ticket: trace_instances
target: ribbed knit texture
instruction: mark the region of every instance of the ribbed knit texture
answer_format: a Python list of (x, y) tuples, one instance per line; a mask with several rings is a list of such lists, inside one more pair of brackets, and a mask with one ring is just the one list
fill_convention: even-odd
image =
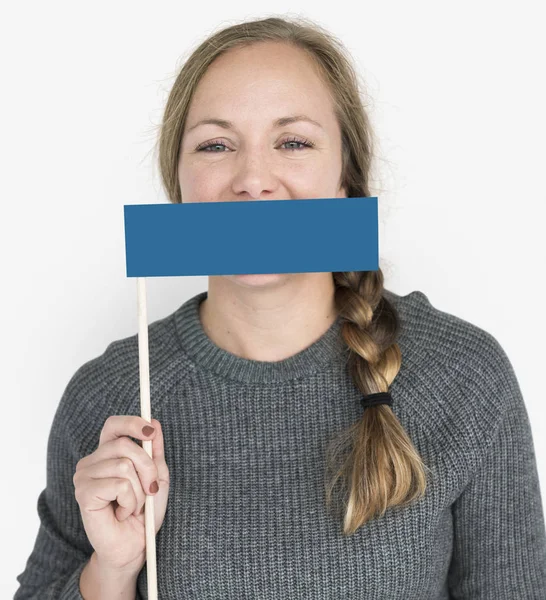
[[(402, 510), (388, 510), (385, 515), (364, 525), (353, 536), (343, 537), (340, 523), (326, 510), (324, 487), (325, 451), (328, 441), (362, 417), (359, 392), (346, 369), (347, 351), (340, 335), (339, 318), (319, 340), (292, 357), (274, 363), (244, 359), (217, 347), (202, 329), (197, 306), (208, 294), (204, 291), (185, 302), (171, 315), (149, 325), (150, 377), (152, 416), (162, 423), (171, 482), (166, 518), (156, 539), (159, 600), (291, 599), (428, 600), (546, 600), (546, 532), (531, 429), (526, 408), (511, 363), (496, 339), (481, 328), (432, 306), (425, 294), (416, 290), (402, 297), (386, 289), (385, 296), (396, 304), (401, 320), (402, 367), (390, 388), (394, 412), (432, 473), (424, 499)], [(32, 599), (80, 600), (79, 575), (93, 550), (86, 536), (74, 494), (73, 477), (78, 460), (96, 450), (103, 425), (109, 415), (140, 414), (138, 340), (136, 335), (112, 342), (101, 355), (82, 365), (69, 381), (54, 418), (48, 444), (47, 483), (37, 502), (41, 526), (24, 572), (17, 577), (20, 585), (14, 600)], [(145, 565), (138, 579), (138, 600), (147, 598)]]

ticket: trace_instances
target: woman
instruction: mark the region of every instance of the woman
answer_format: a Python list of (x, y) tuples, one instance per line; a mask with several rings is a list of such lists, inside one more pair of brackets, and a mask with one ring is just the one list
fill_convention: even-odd
[[(145, 598), (146, 582), (143, 506), (147, 492), (155, 495), (159, 598), (364, 598), (418, 599), (546, 598), (546, 535), (531, 429), (518, 383), (507, 356), (494, 337), (477, 326), (433, 307), (421, 291), (401, 296), (383, 288), (382, 271), (210, 276), (208, 289), (185, 302), (175, 313), (149, 326), (153, 432), (140, 417), (137, 335), (111, 343), (103, 354), (82, 366), (70, 380), (55, 417), (48, 446), (48, 482), (37, 503), (42, 525), (15, 598), (60, 598)], [(196, 202), (370, 196), (368, 183), (373, 153), (371, 128), (360, 99), (356, 75), (340, 43), (318, 26), (304, 21), (270, 18), (227, 27), (199, 45), (181, 70), (168, 99), (159, 141), (162, 179), (171, 202)], [(137, 440), (153, 439), (153, 460), (146, 455)], [(366, 404), (369, 395), (389, 391), (380, 404)]]

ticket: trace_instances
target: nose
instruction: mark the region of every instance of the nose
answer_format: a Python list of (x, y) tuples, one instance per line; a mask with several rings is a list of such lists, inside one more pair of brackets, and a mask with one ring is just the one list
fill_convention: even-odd
[(233, 193), (237, 199), (262, 199), (266, 200), (276, 193), (279, 184), (269, 157), (264, 153), (254, 150), (255, 151), (244, 153), (242, 152), (238, 154), (233, 175), (231, 184)]

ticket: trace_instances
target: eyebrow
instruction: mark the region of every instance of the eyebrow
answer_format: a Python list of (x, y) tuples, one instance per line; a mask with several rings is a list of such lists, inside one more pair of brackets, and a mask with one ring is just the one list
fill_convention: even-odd
[[(279, 118), (272, 123), (275, 128), (283, 127), (294, 122), (303, 121), (309, 122), (317, 126), (322, 129), (324, 129), (319, 122), (305, 115), (293, 115)], [(187, 130), (188, 133), (200, 125), (209, 124), (214, 124), (226, 129), (230, 129), (234, 128), (234, 124), (231, 122), (226, 120), (214, 118), (207, 118), (199, 121)]]

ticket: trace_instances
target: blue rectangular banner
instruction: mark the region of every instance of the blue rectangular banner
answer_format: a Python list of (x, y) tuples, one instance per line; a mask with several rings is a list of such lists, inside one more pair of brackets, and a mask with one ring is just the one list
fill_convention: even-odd
[(238, 201), (165, 204), (124, 205), (126, 260), (127, 277), (145, 277), (354, 271), (378, 270), (378, 208), (377, 197)]

